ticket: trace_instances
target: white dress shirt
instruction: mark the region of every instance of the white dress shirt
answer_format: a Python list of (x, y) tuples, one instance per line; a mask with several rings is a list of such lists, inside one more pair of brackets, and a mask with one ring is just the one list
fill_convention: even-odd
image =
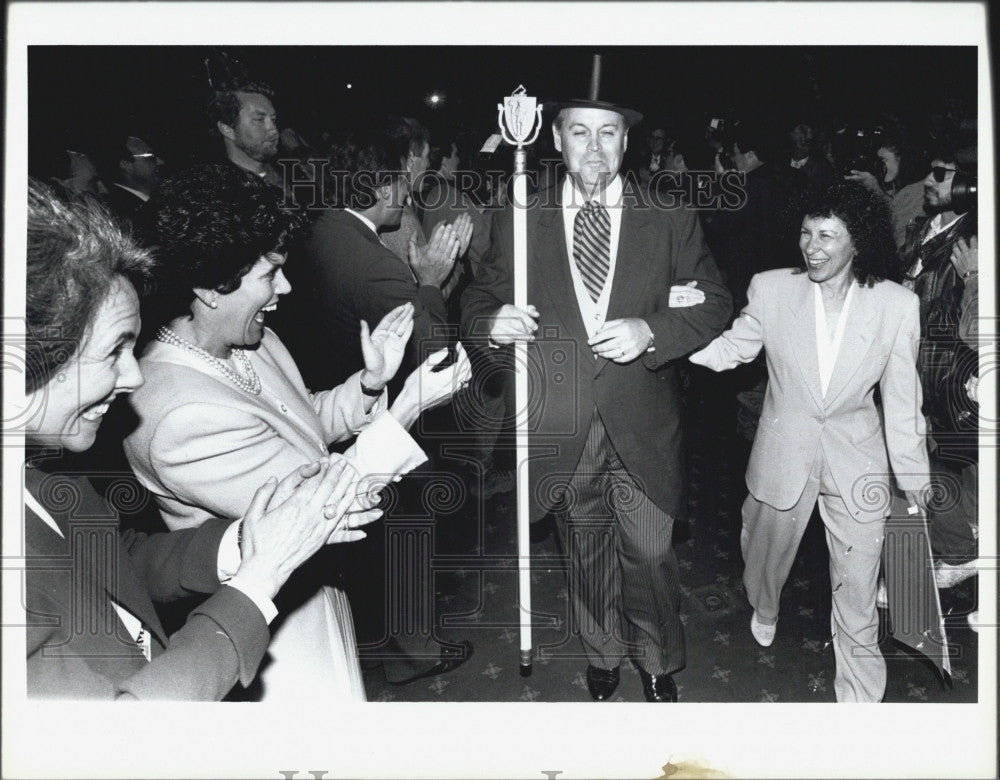
[(821, 387), (824, 398), (826, 393), (840, 349), (849, 309), (855, 285), (853, 280), (850, 285), (837, 321), (835, 332), (831, 338), (827, 325), (826, 310), (819, 283), (814, 285), (815, 314), (816, 322), (816, 339)]
[[(566, 176), (562, 190), (562, 210), (569, 266), (579, 307), (589, 337), (593, 337), (605, 323), (615, 270), (622, 216), (622, 200), (623, 184), (617, 175), (608, 185), (605, 191), (594, 198), (587, 199), (576, 187), (571, 176)], [(589, 199), (607, 208), (610, 220), (610, 246), (609, 269), (601, 294), (595, 303), (584, 283), (573, 255), (573, 242), (575, 219), (577, 214)]]

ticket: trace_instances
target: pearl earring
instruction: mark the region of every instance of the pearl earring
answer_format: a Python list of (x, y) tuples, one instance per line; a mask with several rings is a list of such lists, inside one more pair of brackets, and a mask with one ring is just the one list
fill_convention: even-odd
[(209, 304), (211, 308), (216, 309), (218, 304), (216, 299), (214, 297), (210, 302)]

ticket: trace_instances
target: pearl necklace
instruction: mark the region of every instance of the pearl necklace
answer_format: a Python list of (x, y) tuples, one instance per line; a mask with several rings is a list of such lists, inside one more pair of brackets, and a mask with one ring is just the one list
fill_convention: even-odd
[(193, 354), (207, 362), (241, 389), (251, 395), (259, 395), (261, 391), (261, 383), (259, 378), (244, 350), (233, 348), (232, 354), (242, 366), (247, 376), (242, 375), (208, 352), (181, 338), (176, 333), (166, 326), (161, 326), (158, 330), (155, 338), (161, 342), (179, 347)]

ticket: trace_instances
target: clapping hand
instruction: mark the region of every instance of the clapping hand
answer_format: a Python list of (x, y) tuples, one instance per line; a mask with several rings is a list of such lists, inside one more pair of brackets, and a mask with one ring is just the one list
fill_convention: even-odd
[(471, 218), (468, 214), (464, 213), (456, 218), (453, 224), (459, 243), (457, 257), (462, 257), (467, 251), (473, 235), (474, 226)]
[(408, 302), (393, 309), (383, 317), (373, 332), (369, 333), (369, 327), (365, 320), (361, 320), (361, 345), (365, 368), (361, 378), (363, 384), (370, 389), (381, 390), (395, 375), (403, 359), (407, 342), (412, 332), (413, 326), (414, 305)]
[(449, 350), (443, 349), (433, 353), (413, 372), (408, 376), (390, 412), (403, 428), (409, 428), (421, 413), (449, 401), (455, 393), (467, 387), (471, 379), (471, 364), (461, 344), (457, 343), (455, 347), (456, 358), (453, 364), (444, 368), (438, 368), (439, 364), (446, 359)]
[(460, 234), (454, 225), (443, 222), (436, 226), (427, 244), (421, 247), (416, 246), (415, 239), (411, 237), (408, 247), (408, 255), (411, 268), (420, 285), (440, 287), (451, 273), (460, 248)]
[[(339, 456), (300, 467), (280, 482), (272, 477), (257, 490), (242, 521), (241, 564), (237, 574), (252, 580), (274, 597), (291, 574), (333, 536), (354, 496), (353, 491), (358, 476), (347, 460)], [(347, 528), (341, 541), (352, 541), (363, 537), (365, 533)]]

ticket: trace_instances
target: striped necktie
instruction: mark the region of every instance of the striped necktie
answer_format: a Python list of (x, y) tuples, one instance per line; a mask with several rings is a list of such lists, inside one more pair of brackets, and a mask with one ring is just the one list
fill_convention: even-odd
[(594, 302), (598, 300), (604, 287), (610, 267), (610, 218), (606, 209), (598, 203), (588, 202), (576, 215), (574, 223), (573, 246), (573, 256), (584, 284)]

